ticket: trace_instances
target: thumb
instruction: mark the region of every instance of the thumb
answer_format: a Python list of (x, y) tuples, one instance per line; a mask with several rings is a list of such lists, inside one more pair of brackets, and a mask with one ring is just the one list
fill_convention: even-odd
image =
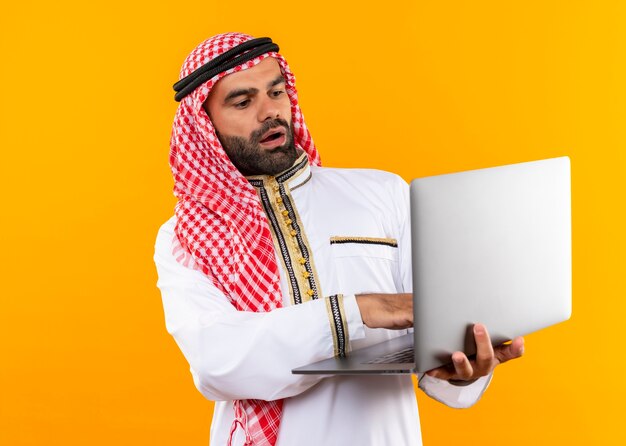
[(506, 345), (502, 345), (494, 349), (494, 353), (497, 360), (501, 363), (507, 362), (508, 361), (522, 356), (524, 352), (524, 337), (517, 337), (510, 344)]

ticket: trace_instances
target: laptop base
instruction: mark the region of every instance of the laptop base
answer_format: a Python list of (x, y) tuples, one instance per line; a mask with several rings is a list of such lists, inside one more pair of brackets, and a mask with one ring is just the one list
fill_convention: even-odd
[(413, 332), (394, 339), (351, 352), (344, 358), (332, 358), (314, 363), (291, 370), (293, 374), (312, 374), (355, 375), (371, 374), (375, 375), (386, 374), (410, 374), (414, 372), (415, 367), (415, 363), (370, 363), (378, 358), (413, 347), (414, 337)]

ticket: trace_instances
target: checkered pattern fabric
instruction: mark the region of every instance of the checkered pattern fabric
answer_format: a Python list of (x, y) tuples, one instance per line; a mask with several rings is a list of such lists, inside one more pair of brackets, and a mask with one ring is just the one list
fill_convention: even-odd
[[(276, 52), (270, 52), (214, 76), (182, 100), (175, 115), (170, 144), (170, 164), (175, 181), (174, 193), (178, 200), (175, 211), (177, 219), (173, 252), (177, 260), (184, 265), (200, 269), (225, 294), (238, 311), (267, 312), (282, 306), (279, 272), (268, 222), (254, 189), (229, 160), (216, 135), (214, 127), (202, 106), (216, 82), (226, 75), (252, 67), (267, 57), (274, 57), (278, 62), (285, 80), (285, 88), (290, 100), (295, 144), (306, 152), (312, 164), (319, 165), (320, 160), (298, 104), (295, 79), (284, 58)], [(246, 434), (246, 444), (261, 445), (275, 445), (282, 409), (282, 401), (239, 400), (234, 402), (235, 416), (229, 442), (238, 426), (243, 427)], [(254, 37), (237, 33), (226, 33), (209, 38), (196, 47), (185, 60), (180, 73), (181, 79), (224, 52)]]

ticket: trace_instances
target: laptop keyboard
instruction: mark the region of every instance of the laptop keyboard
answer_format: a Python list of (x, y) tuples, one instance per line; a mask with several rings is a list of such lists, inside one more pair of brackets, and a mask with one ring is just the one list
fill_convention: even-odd
[(400, 363), (414, 363), (414, 349), (411, 345), (411, 347), (395, 352), (389, 353), (380, 357), (374, 359), (365, 363), (366, 364), (377, 364)]

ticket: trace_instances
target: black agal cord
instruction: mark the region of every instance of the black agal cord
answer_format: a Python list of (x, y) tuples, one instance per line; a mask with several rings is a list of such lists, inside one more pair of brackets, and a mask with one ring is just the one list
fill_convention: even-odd
[(184, 78), (175, 83), (173, 87), (176, 92), (175, 96), (175, 100), (179, 102), (199, 86), (217, 74), (232, 68), (250, 60), (267, 52), (279, 52), (279, 46), (272, 42), (271, 38), (263, 37), (247, 41), (223, 53), (196, 70)]

